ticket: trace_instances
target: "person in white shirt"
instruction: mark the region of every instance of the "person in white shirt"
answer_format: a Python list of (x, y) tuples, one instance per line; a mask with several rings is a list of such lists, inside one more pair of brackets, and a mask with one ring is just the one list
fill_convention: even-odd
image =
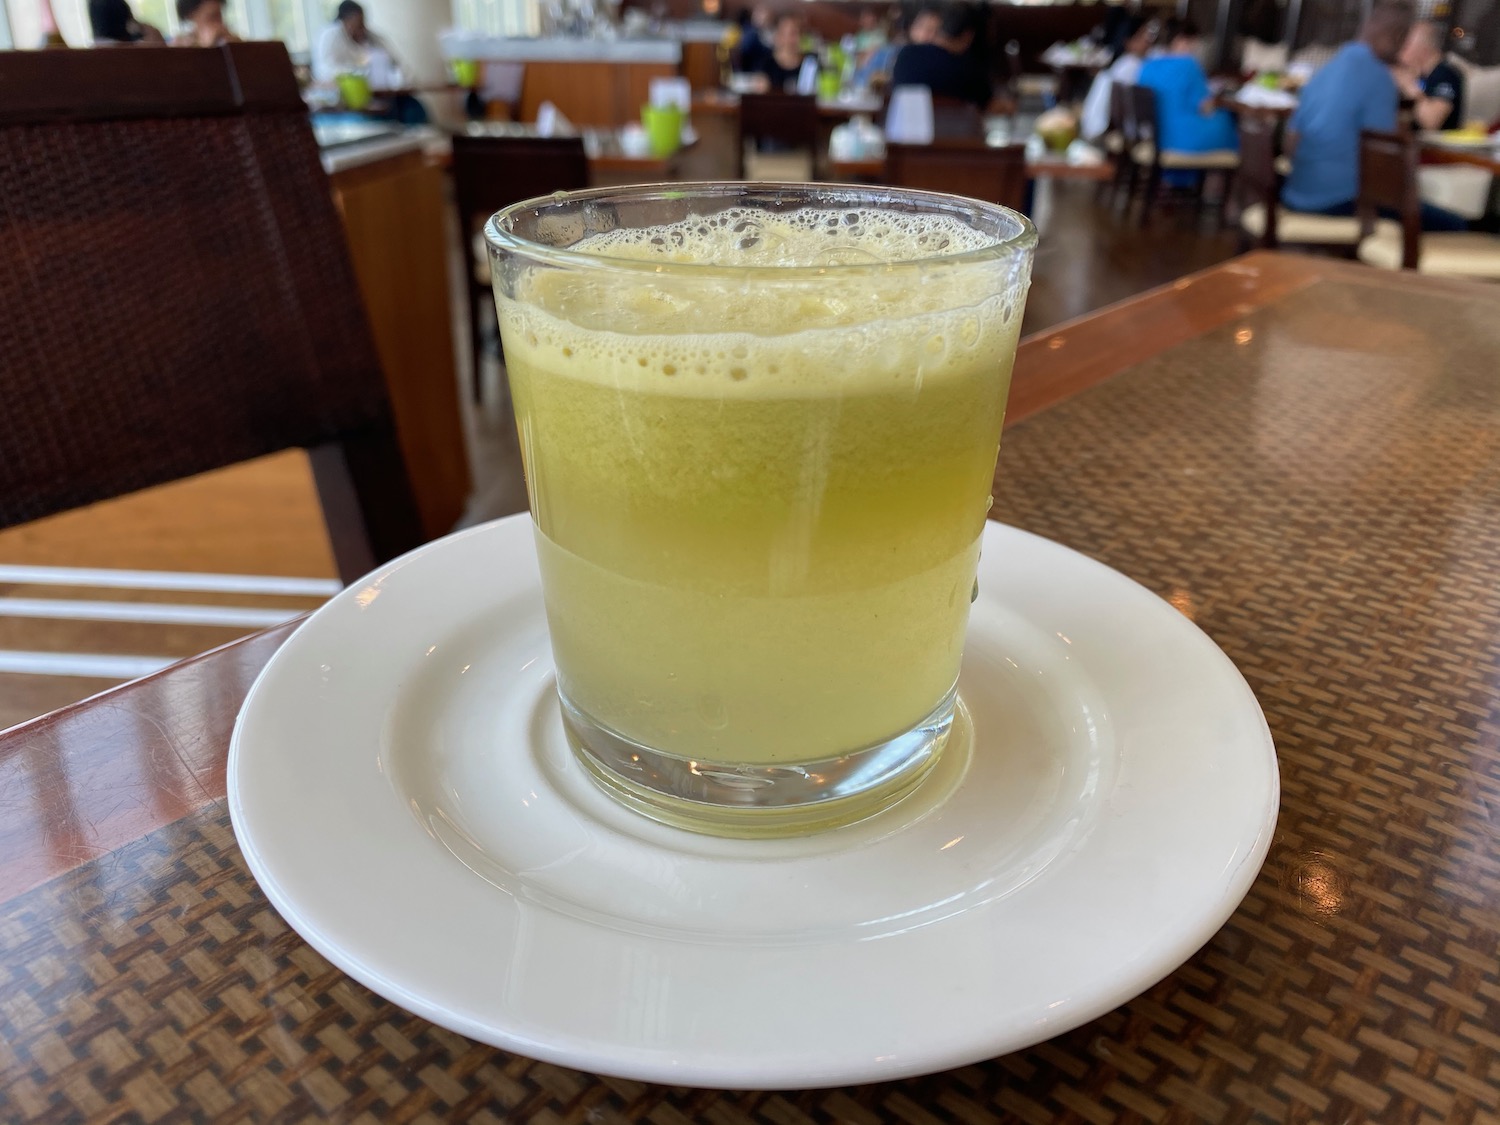
[(392, 53), (382, 38), (366, 27), (364, 8), (355, 0), (342, 0), (337, 9), (335, 22), (320, 35), (312, 58), (313, 79), (322, 83), (333, 83), (340, 75), (361, 72), (370, 77), (372, 86), (378, 88), (398, 85), (399, 70)]
[(1109, 128), (1112, 92), (1113, 86), (1117, 83), (1127, 86), (1136, 85), (1145, 58), (1152, 44), (1156, 28), (1155, 24), (1139, 16), (1132, 16), (1124, 29), (1124, 44), (1122, 52), (1110, 67), (1096, 76), (1086, 97), (1080, 119), (1080, 133), (1086, 139), (1095, 140), (1107, 132)]

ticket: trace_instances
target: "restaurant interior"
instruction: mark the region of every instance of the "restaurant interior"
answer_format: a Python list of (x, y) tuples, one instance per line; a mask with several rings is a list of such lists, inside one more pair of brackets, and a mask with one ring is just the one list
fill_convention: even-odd
[[(1500, 131), (1500, 0), (1134, 0), (1125, 4), (799, 0), (0, 0), (0, 918), (0, 1120), (715, 1122), (1475, 1122), (1500, 1120)], [(493, 841), (464, 818), (481, 775), (458, 765), (396, 808), (410, 834), (483, 892), (521, 905), (470, 1010), (461, 967), (486, 955), (455, 937), (477, 914), (425, 912), (422, 873), (367, 840), (365, 860), (308, 856), (300, 885), (246, 826), (367, 816), (270, 735), (368, 675), (360, 749), (399, 797), (406, 776), (391, 747), (414, 730), (416, 662), (402, 675), (310, 655), (314, 629), (389, 612), (434, 546), (460, 553), (538, 506), (531, 432), (500, 339), (495, 212), (566, 191), (767, 182), (837, 185), (880, 201), (909, 188), (1011, 208), (1036, 231), (972, 620), (1009, 581), (991, 554), (1057, 545), (1058, 618), (1134, 629), (1129, 589), (1171, 610), (1114, 653), (1096, 704), (1080, 686), (1058, 722), (1089, 745), (1033, 768), (1034, 799), (953, 830), (959, 798), (913, 797), (876, 818), (764, 861), (885, 889), (875, 922), (839, 912), (877, 907), (827, 894), (778, 931), (753, 896), (776, 884), (725, 873), (745, 855), (620, 827), (581, 797), (545, 824), (522, 794)], [(1134, 712), (1133, 662), (1190, 683), (1219, 660), (1234, 688), (1191, 738)], [(379, 898), (392, 936), (352, 940), (306, 903), (324, 876)], [(259, 736), (307, 791), (259, 822), (246, 757)], [(909, 841), (886, 870), (854, 867), (830, 840), (850, 831), (863, 850)], [(986, 713), (969, 653), (959, 683), (983, 751)], [(940, 824), (954, 837), (926, 868), (911, 840)], [(1171, 775), (1140, 748), (1176, 738), (1189, 746)], [(269, 701), (300, 659), (310, 703)], [(1269, 775), (1206, 747), (1244, 740)], [(1112, 817), (1142, 824), (1107, 863)], [(1210, 643), (1168, 653), (1179, 619)], [(688, 905), (745, 921), (734, 933), (695, 919)], [(450, 716), (435, 756), (475, 736)], [(1228, 778), (1254, 808), (1214, 811)], [(1063, 699), (1039, 663), (1027, 698)], [(979, 766), (942, 784), (972, 795)], [(703, 996), (740, 1015), (698, 1019)], [(772, 955), (803, 958), (771, 985)], [(1175, 793), (1170, 811), (1130, 794)]]

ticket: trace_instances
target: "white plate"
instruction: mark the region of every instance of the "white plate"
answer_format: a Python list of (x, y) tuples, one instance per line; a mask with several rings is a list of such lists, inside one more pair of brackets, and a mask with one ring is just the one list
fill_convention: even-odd
[(274, 906), (316, 950), (378, 993), (444, 1027), (521, 1054), (599, 1073), (687, 1085), (783, 1089), (891, 1079), (973, 1062), (1052, 1037), (1121, 1004), (1184, 962), (1228, 918), (1251, 884), (1269, 845), (1279, 797), (1275, 753), (1257, 701), (1227, 657), (1182, 614), (1118, 573), (1053, 543), (995, 523), (988, 526), (960, 687), (974, 728), (973, 753), (951, 753), (908, 801), (865, 823), (811, 838), (753, 842), (707, 838), (656, 825), (611, 804), (576, 767), (563, 741), (528, 517), (518, 516), (436, 542), (382, 568), (323, 607), (278, 650), (249, 693), (231, 743), (228, 780), (233, 824), (250, 868)]

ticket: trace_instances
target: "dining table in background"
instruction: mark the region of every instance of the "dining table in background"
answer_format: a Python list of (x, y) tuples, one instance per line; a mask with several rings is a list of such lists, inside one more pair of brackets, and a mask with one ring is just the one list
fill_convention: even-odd
[(296, 626), (288, 623), (0, 734), (0, 1119), (10, 1122), (320, 1119), (369, 1121), (852, 1122), (1476, 1122), (1500, 1119), (1500, 425), (1500, 290), (1327, 260), (1256, 252), (1027, 339), (1019, 350), (993, 514), (1091, 555), (1148, 587), (1205, 630), (1240, 668), (1262, 705), (1277, 745), (1283, 789), (1279, 823), (1264, 869), (1228, 923), (1176, 972), (1098, 1019), (1022, 1051), (925, 1077), (836, 1090), (714, 1092), (600, 1077), (504, 1053), (433, 1025), (381, 998), (332, 967), (281, 921), (247, 872), (225, 810), (225, 760), (236, 712), (253, 678)]
[(1459, 144), (1429, 135), (1424, 135), (1421, 140), (1420, 157), (1423, 164), (1448, 164), (1465, 165), (1480, 168), (1500, 177), (1500, 134), (1495, 134), (1484, 145)]
[[(1109, 182), (1115, 177), (1115, 164), (1107, 159), (1089, 163), (1070, 161), (1059, 155), (1048, 153), (1038, 157), (1028, 157), (1026, 163), (1027, 176), (1031, 179), (1060, 179), (1093, 182)], [(837, 159), (829, 155), (827, 165), (829, 178), (837, 182), (885, 183), (887, 175), (887, 163), (883, 154), (853, 159)]]
[[(880, 116), (885, 107), (885, 99), (882, 95), (867, 91), (848, 91), (833, 97), (817, 96), (817, 106), (820, 118), (831, 123), (862, 115), (874, 117)], [(732, 90), (703, 90), (694, 95), (691, 112), (731, 116), (738, 112), (740, 95)]]
[[(566, 133), (542, 131), (535, 123), (497, 122), (467, 123), (459, 128), (464, 134), (475, 136), (534, 138), (553, 136), (579, 135), (583, 138), (585, 154), (592, 178), (595, 174), (624, 173), (633, 179), (669, 181), (680, 178), (682, 160), (696, 145), (696, 139), (690, 135), (687, 141), (671, 153), (662, 155), (627, 150), (622, 139), (622, 130), (618, 128), (589, 127)], [(443, 163), (445, 158), (439, 155), (438, 162)]]

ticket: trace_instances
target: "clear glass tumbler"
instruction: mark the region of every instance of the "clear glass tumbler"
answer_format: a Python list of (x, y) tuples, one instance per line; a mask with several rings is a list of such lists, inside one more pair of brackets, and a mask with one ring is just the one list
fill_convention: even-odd
[(562, 194), (515, 205), (487, 224), (499, 320), (525, 466), (565, 730), (582, 764), (615, 797), (653, 818), (715, 835), (747, 836), (799, 834), (863, 818), (908, 794), (936, 761), (952, 727), (962, 646), (1035, 240), (1029, 220), (1006, 208), (938, 194), (878, 188), (737, 183), (646, 186)]

